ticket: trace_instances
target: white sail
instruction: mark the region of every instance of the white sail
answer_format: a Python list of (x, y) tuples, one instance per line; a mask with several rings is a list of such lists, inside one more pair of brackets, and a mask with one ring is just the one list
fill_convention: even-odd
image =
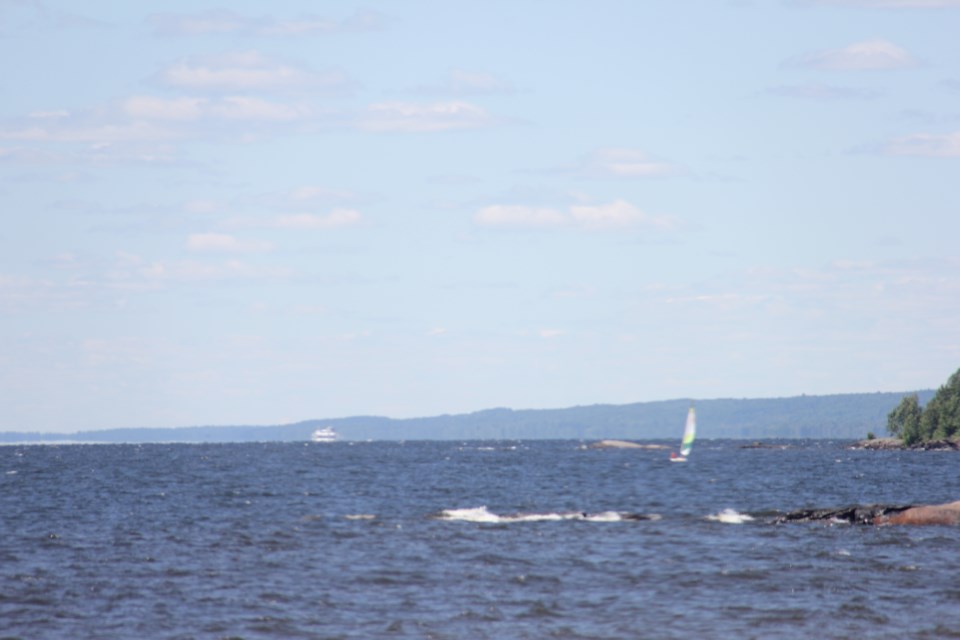
[(694, 406), (691, 406), (688, 412), (680, 450), (680, 455), (684, 457), (688, 456), (690, 454), (696, 433), (696, 418)]

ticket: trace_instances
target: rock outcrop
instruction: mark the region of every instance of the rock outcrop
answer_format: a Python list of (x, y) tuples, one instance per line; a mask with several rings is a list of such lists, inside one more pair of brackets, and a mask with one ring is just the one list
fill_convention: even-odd
[(879, 517), (896, 514), (912, 508), (912, 505), (878, 505), (856, 505), (838, 508), (810, 509), (804, 509), (792, 511), (775, 518), (774, 523), (779, 524), (793, 522), (813, 522), (820, 521), (836, 523), (865, 524), (873, 524)]
[(905, 450), (928, 451), (937, 451), (960, 450), (960, 441), (949, 439), (942, 439), (920, 442), (909, 446), (905, 445), (901, 439), (891, 438), (876, 438), (856, 442), (851, 448), (856, 449), (879, 450)]
[(960, 525), (960, 501), (938, 505), (924, 505), (912, 507), (897, 513), (886, 514), (879, 516), (874, 520), (874, 524), (881, 525)]
[(775, 518), (774, 523), (779, 524), (793, 522), (814, 522), (845, 523), (883, 526), (888, 525), (960, 525), (960, 501), (936, 505), (857, 505), (839, 508), (815, 509), (802, 509), (786, 513)]

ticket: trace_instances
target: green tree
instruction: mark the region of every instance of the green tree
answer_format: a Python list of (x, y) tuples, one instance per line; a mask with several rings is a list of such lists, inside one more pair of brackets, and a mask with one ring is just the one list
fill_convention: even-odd
[(887, 427), (890, 434), (903, 439), (906, 444), (912, 444), (922, 439), (921, 434), (921, 420), (923, 412), (920, 407), (917, 393), (904, 397), (899, 405), (889, 414)]
[(907, 445), (930, 440), (954, 438), (960, 437), (960, 369), (950, 376), (946, 384), (940, 387), (931, 400), (921, 410), (916, 394), (904, 397), (901, 402), (888, 416), (888, 430), (893, 436), (902, 438)]
[(931, 438), (950, 438), (960, 434), (960, 369), (948, 379), (947, 383), (938, 390), (931, 403), (936, 402), (936, 419)]

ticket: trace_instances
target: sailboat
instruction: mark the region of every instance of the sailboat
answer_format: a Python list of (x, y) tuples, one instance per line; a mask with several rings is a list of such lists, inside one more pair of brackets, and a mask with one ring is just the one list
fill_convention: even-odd
[(694, 406), (691, 403), (687, 416), (681, 444), (680, 453), (678, 456), (675, 452), (671, 452), (670, 462), (685, 462), (691, 451), (696, 432), (696, 418)]

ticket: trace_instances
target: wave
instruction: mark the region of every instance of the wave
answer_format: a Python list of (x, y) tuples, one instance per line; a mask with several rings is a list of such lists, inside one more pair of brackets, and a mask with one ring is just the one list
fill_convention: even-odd
[(507, 523), (530, 522), (565, 521), (612, 522), (652, 520), (659, 520), (660, 516), (656, 514), (642, 514), (627, 512), (607, 511), (594, 513), (578, 512), (561, 512), (519, 513), (507, 515), (499, 515), (488, 510), (486, 506), (444, 510), (435, 516), (439, 519), (481, 523)]
[[(449, 509), (443, 510), (433, 517), (443, 520), (498, 524), (530, 522), (573, 521), (600, 522), (647, 521), (661, 520), (662, 516), (658, 514), (646, 514), (618, 511), (606, 511), (593, 513), (581, 512), (531, 512), (502, 515), (492, 512), (485, 506), (471, 508)], [(728, 508), (717, 513), (704, 516), (706, 520), (729, 524), (741, 524), (754, 521), (754, 516)]]
[(741, 524), (755, 520), (755, 518), (747, 514), (741, 513), (733, 509), (727, 508), (716, 514), (707, 515), (705, 519), (712, 521), (729, 524)]

